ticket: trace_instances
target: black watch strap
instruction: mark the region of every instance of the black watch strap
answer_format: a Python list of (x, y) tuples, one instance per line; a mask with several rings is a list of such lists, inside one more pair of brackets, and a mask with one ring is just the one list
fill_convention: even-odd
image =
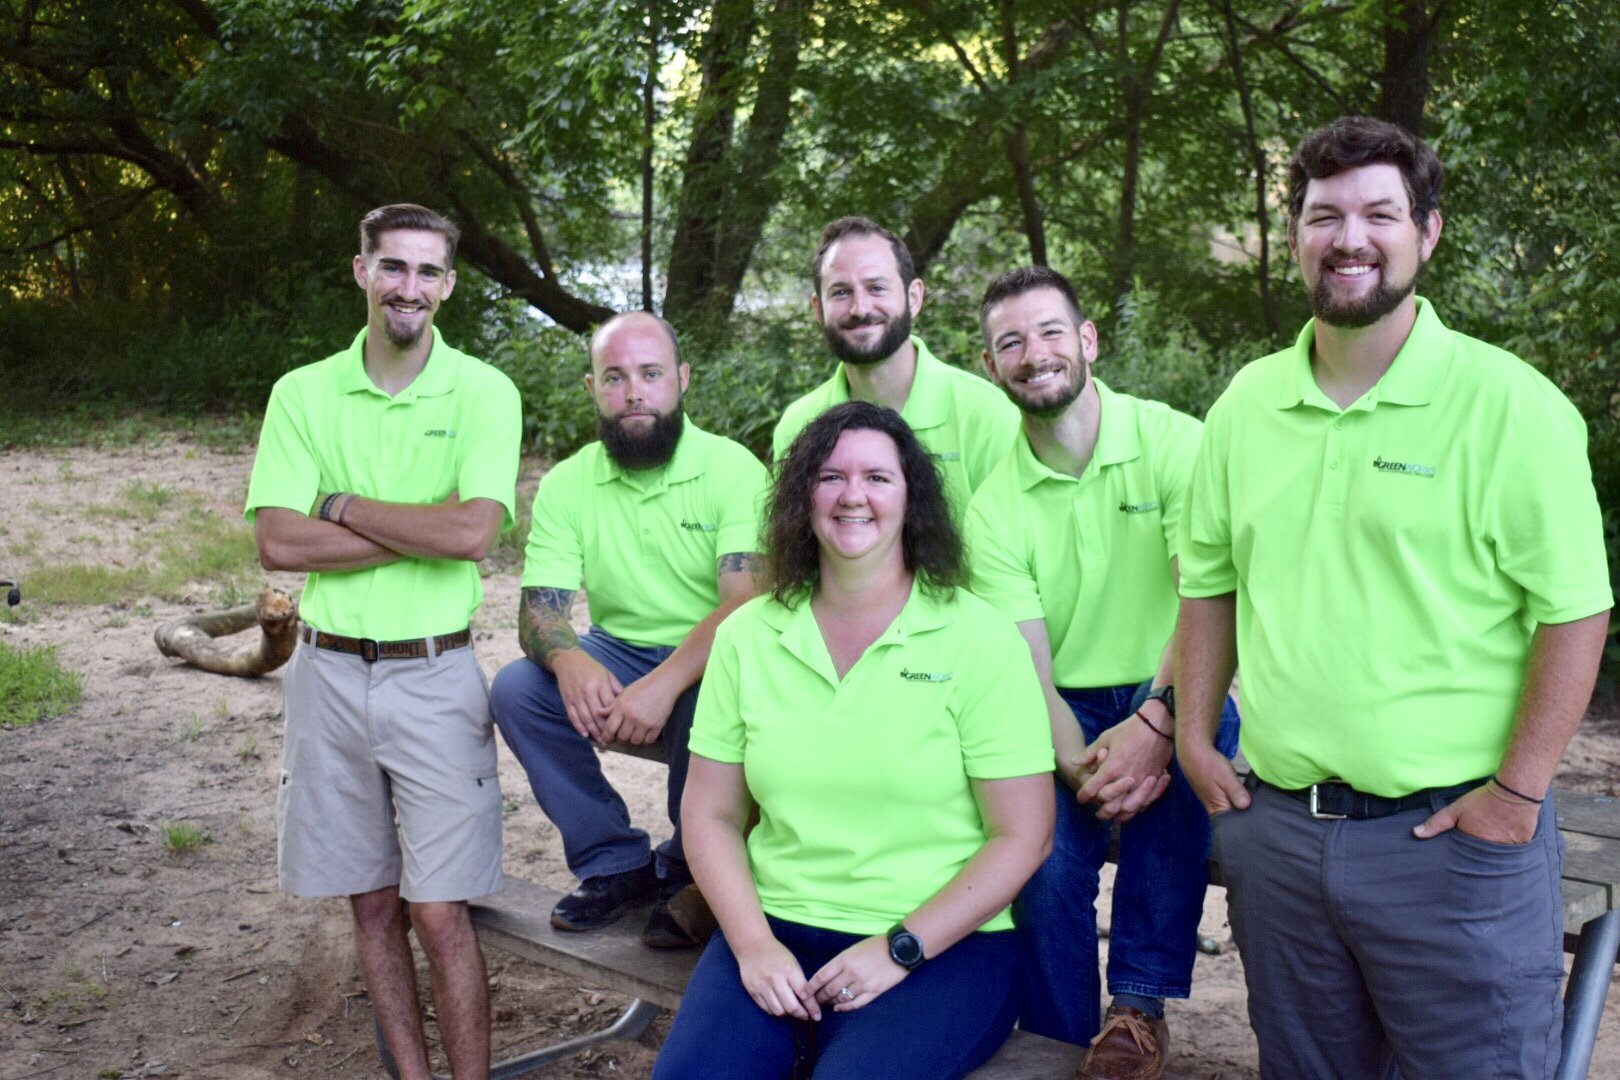
[(904, 926), (902, 921), (888, 931), (889, 955), (894, 962), (909, 971), (915, 969), (926, 959), (921, 941)]
[(1167, 684), (1150, 689), (1144, 700), (1156, 700), (1162, 703), (1172, 718), (1176, 717), (1175, 691), (1173, 684)]

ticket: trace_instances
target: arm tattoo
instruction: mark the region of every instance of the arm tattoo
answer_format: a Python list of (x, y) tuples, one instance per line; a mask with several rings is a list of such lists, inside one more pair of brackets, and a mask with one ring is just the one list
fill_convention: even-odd
[(518, 635), (523, 652), (533, 661), (549, 668), (550, 658), (555, 652), (579, 647), (578, 638), (569, 621), (569, 612), (575, 596), (575, 590), (552, 588), (523, 588), (521, 592)]
[(737, 572), (755, 572), (759, 562), (759, 557), (753, 553), (731, 553), (720, 556), (717, 566), (720, 575)]

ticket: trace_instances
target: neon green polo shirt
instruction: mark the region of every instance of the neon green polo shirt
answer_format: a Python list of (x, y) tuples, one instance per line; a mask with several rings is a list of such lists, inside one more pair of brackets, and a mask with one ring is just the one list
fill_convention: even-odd
[[(999, 388), (973, 373), (946, 364), (933, 355), (919, 337), (910, 338), (917, 352), (917, 364), (914, 380), (901, 415), (938, 466), (958, 521), (965, 510), (970, 497), (1008, 451), (1020, 427), (1020, 414)], [(773, 432), (773, 459), (780, 463), (805, 425), (830, 407), (850, 400), (850, 388), (842, 363), (830, 379), (788, 406)]]
[[(263, 424), (246, 503), (246, 517), (251, 523), (260, 507), (286, 508), (308, 515), (319, 492), (349, 492), (377, 500), (436, 505), (456, 491), (462, 501), (487, 498), (504, 507), (507, 528), (512, 522), (522, 425), (520, 395), (506, 374), (449, 346), (436, 329), (428, 362), (412, 384), (391, 398), (375, 386), (364, 370), (364, 329), (348, 349), (284, 375), (273, 388)], [(300, 616), (310, 625), (330, 633), (381, 640), (402, 640), (465, 630), (484, 596), (476, 564), (467, 560), (408, 558), (364, 570), (310, 572), (300, 603)]]
[[(761, 818), (747, 838), (748, 855), (762, 906), (766, 913), (798, 923), (862, 935), (884, 932), (941, 889), (986, 842), (984, 827), (969, 781), (1050, 773), (1054, 760), (1044, 701), (1026, 644), (1009, 619), (961, 589), (949, 600), (934, 600), (915, 587), (895, 620), (840, 681), (808, 600), (789, 610), (766, 595), (749, 601), (721, 623), (706, 671), (690, 739), (690, 751), (716, 761), (741, 764)], [(1011, 928), (1010, 914), (1004, 910), (984, 925), (988, 931)]]
[(1201, 423), (1162, 404), (1115, 393), (1098, 380), (1100, 423), (1093, 457), (1080, 477), (1055, 472), (1039, 461), (1024, 434), (972, 498), (965, 525), (974, 591), (1017, 622), (1044, 619), (1052, 645), (1054, 683), (1066, 688), (1093, 688), (1141, 682), (1154, 674), (1177, 621), (1178, 599), (1170, 560), (1176, 555), (1182, 508), (1201, 433)]
[(1294, 347), (1253, 362), (1240, 372), (1210, 412), (1191, 488), (1181, 553), (1181, 594), (1192, 598), (1236, 593), (1238, 655), (1242, 673), (1243, 751), (1259, 777), (1289, 789), (1336, 776), (1364, 791), (1391, 796), (1491, 775), (1507, 746), (1536, 623), (1568, 623), (1612, 606), (1600, 518), (1586, 457), (1586, 425), (1557, 388), (1517, 357), (1444, 327), (1428, 302), (1420, 300), (1416, 325), (1389, 370), (1365, 395), (1342, 412), (1317, 386), (1309, 366), (1315, 325), (1308, 322)]
[(701, 430), (688, 418), (672, 459), (663, 467), (635, 472), (619, 468), (599, 442), (588, 445), (547, 473), (537, 489), (521, 586), (574, 590), (585, 584), (591, 621), (618, 639), (642, 646), (678, 646), (694, 626), (719, 606), (717, 561), (721, 555), (760, 551), (759, 514), (770, 482), (766, 468), (748, 450), (731, 440)]

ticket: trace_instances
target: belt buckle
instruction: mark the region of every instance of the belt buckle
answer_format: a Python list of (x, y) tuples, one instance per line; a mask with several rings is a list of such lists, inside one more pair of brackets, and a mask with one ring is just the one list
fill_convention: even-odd
[(1347, 814), (1322, 812), (1319, 808), (1319, 784), (1312, 784), (1309, 789), (1308, 804), (1309, 813), (1312, 818), (1318, 820), (1344, 820), (1348, 818)]
[(359, 639), (360, 647), (360, 656), (366, 663), (375, 663), (379, 658), (379, 642), (374, 639), (363, 639)]

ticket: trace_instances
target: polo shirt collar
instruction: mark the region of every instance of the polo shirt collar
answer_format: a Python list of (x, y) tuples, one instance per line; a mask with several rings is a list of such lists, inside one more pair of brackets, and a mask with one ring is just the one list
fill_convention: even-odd
[[(1449, 370), (1453, 349), (1452, 336), (1426, 299), (1418, 296), (1416, 320), (1409, 335), (1391, 366), (1369, 392), (1366, 399), (1371, 406), (1381, 402), (1411, 406), (1423, 406), (1431, 401)], [(1290, 377), (1281, 380), (1275, 405), (1282, 410), (1306, 403), (1339, 411), (1320, 389), (1311, 370), (1310, 357), (1314, 342), (1316, 320), (1312, 318), (1302, 329), (1291, 352)]]
[[(1099, 425), (1098, 438), (1084, 475), (1093, 475), (1095, 470), (1136, 459), (1142, 452), (1140, 436), (1135, 418), (1135, 408), (1132, 400), (1111, 390), (1101, 380), (1093, 378), (1099, 400)], [(1053, 471), (1036, 457), (1026, 434), (1021, 432), (1016, 442), (1015, 463), (1020, 490), (1027, 491), (1045, 479), (1079, 482), (1080, 478)]]
[(704, 474), (706, 463), (698, 443), (704, 434), (687, 415), (684, 419), (682, 434), (676, 445), (674, 455), (663, 467), (635, 472), (622, 468), (602, 446), (595, 472), (595, 483), (602, 484), (621, 478), (644, 491), (692, 479)]
[[(454, 390), (455, 379), (453, 355), (457, 352), (443, 338), (436, 327), (429, 330), (434, 336), (427, 363), (412, 383), (390, 400), (409, 401), (424, 397), (442, 396)], [(344, 354), (344, 359), (339, 368), (339, 388), (342, 393), (369, 391), (387, 397), (372, 381), (364, 369), (364, 349), (368, 328), (362, 328)]]
[[(901, 413), (908, 425), (915, 429), (926, 429), (946, 423), (950, 418), (952, 404), (944, 369), (946, 365), (933, 354), (919, 336), (911, 335), (910, 340), (915, 349), (917, 358), (913, 381)], [(841, 363), (833, 378), (835, 403), (845, 402), (852, 398), (845, 365)]]
[[(792, 609), (767, 599), (761, 613), (763, 620), (777, 631), (782, 645), (799, 660), (834, 684), (838, 683), (825, 640), (812, 610), (809, 597), (804, 597)], [(912, 636), (947, 626), (951, 621), (950, 600), (935, 599), (923, 591), (920, 581), (914, 578), (911, 593), (897, 616), (867, 651), (868, 655), (885, 645), (902, 643)]]

